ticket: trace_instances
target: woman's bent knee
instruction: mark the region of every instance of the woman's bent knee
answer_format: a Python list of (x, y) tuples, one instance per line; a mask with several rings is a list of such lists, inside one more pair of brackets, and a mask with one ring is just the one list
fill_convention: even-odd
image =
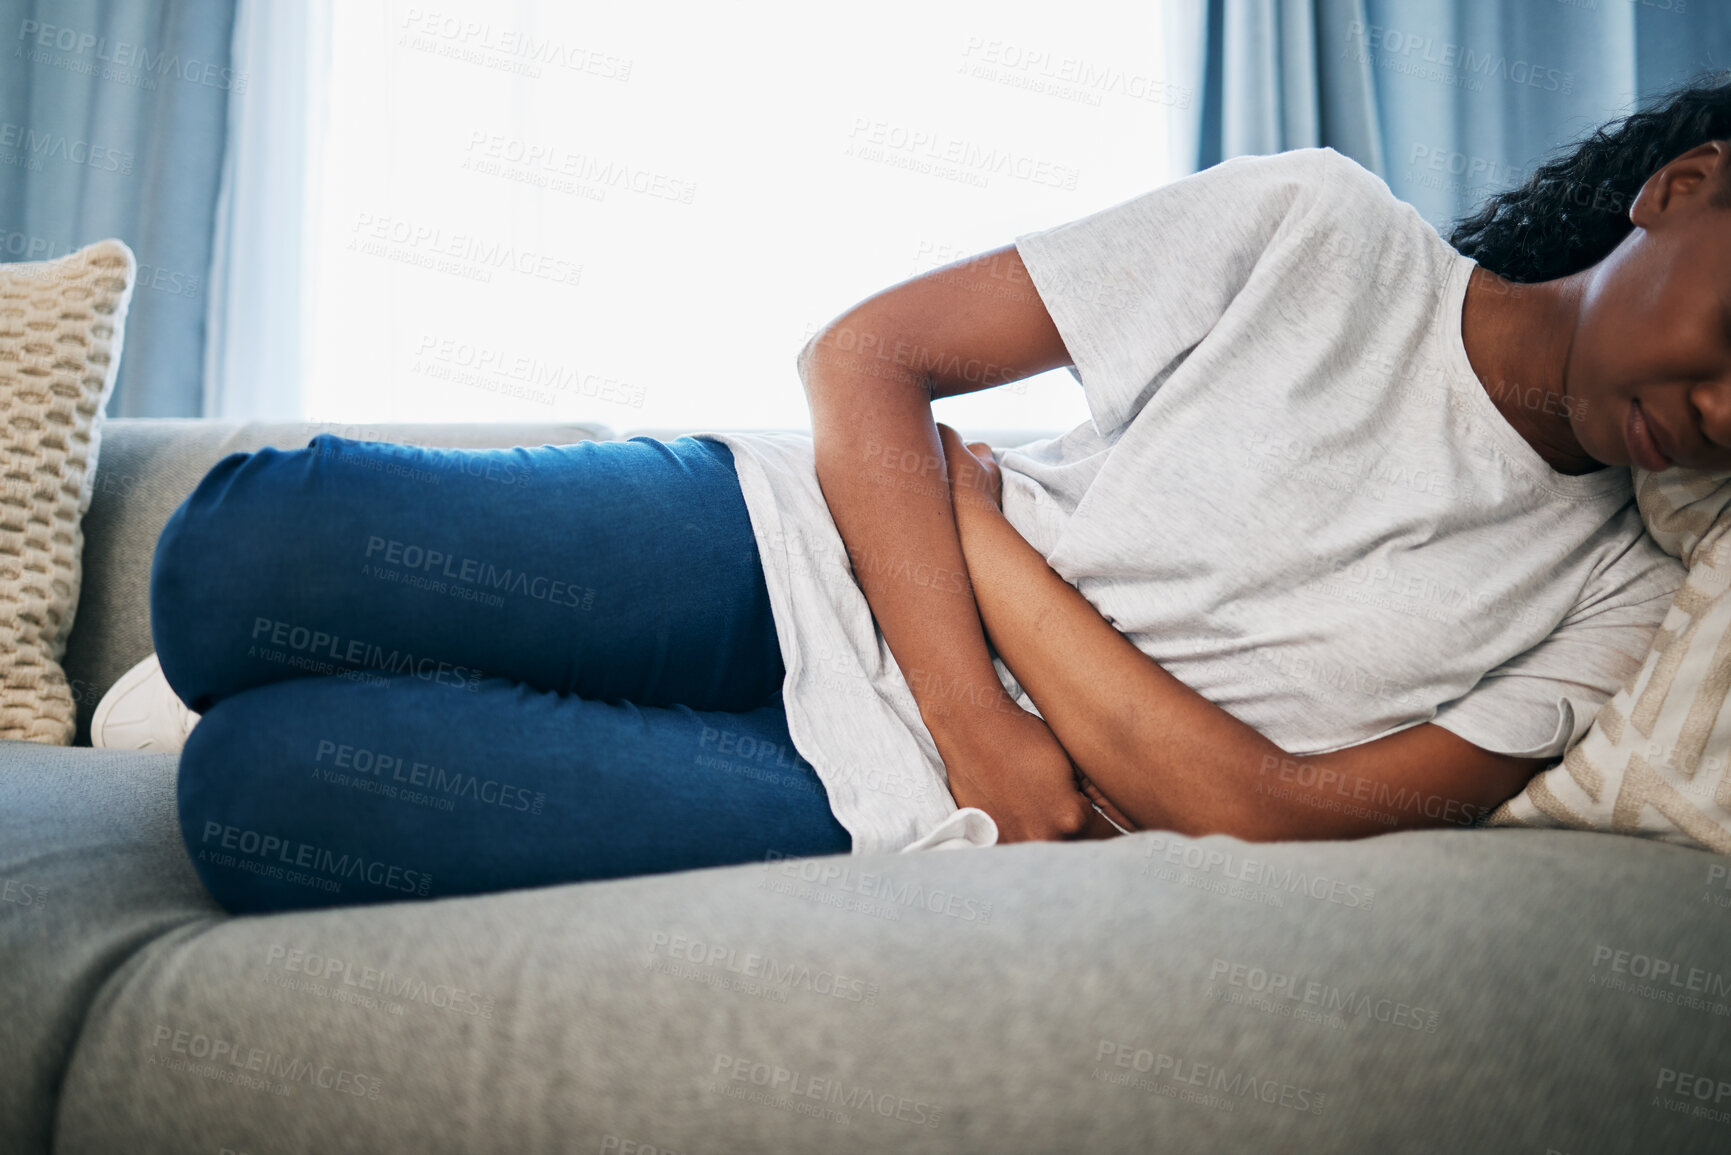
[(208, 530), (207, 515), (232, 485), (235, 474), (252, 454), (236, 452), (216, 463), (168, 518), (154, 546), (148, 593), (148, 606), (152, 638), (165, 678), (190, 708), (201, 712), (210, 706), (200, 659), (208, 653), (197, 632), (201, 606), (205, 604), (211, 591), (210, 582), (227, 578), (221, 545)]
[(301, 677), (259, 687), (219, 700), (191, 732), (181, 753), (177, 785), (177, 812), (184, 843), (196, 873), (216, 902), (231, 913), (244, 914), (430, 897), (432, 874), (420, 863), (397, 860), (388, 848), (394, 845), (409, 858), (417, 851), (390, 832), (393, 810), (354, 782), (340, 789), (307, 773), (338, 746), (331, 736), (342, 729), (344, 716), (361, 717), (377, 712), (383, 690), (335, 679)]

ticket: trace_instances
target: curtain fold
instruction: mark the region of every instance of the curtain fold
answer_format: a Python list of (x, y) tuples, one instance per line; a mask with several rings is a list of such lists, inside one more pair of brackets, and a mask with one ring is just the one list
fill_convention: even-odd
[(261, 0), (239, 0), (233, 39), (233, 58), (250, 83), (232, 96), (216, 214), (204, 361), (201, 415), (237, 419), (298, 419), (304, 410), (306, 360), (302, 347), (312, 313), (308, 296), (318, 220), (308, 208), (322, 177), (322, 145), (330, 55), (331, 0), (297, 0), (290, 4)]
[(235, 0), (0, 0), (0, 54), (0, 260), (39, 260), (65, 254), (103, 237), (118, 237), (132, 248), (140, 265), (116, 385), (106, 411), (109, 416), (201, 416), (203, 355), (215, 208), (225, 146), (229, 96), (244, 89), (248, 78), (230, 62)]
[(1510, 0), (1166, 0), (1177, 9), (1167, 23), (1194, 32), (1173, 51), (1194, 53), (1197, 100), (1179, 137), (1195, 144), (1179, 173), (1199, 170), (1233, 156), (1327, 145), (1379, 175), (1442, 233), (1494, 193), (1515, 185), (1558, 149), (1669, 85), (1731, 66), (1731, 15), (1724, 4), (1685, 0), (1563, 0), (1515, 3)]

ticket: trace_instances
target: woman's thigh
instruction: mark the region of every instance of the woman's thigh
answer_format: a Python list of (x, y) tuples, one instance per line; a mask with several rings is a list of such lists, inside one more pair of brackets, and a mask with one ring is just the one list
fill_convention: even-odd
[(353, 440), (322, 433), (300, 449), (230, 454), (214, 466), (166, 523), (155, 550), (150, 596), (151, 626), (164, 675), (182, 700), (201, 714), (227, 695), (280, 680), (351, 671), (410, 674), (432, 684), (459, 686), (498, 676), (588, 698), (722, 710), (746, 710), (773, 699), (785, 673), (758, 551), (729, 450), (718, 442), (685, 437), (494, 449), (445, 449)]
[(742, 863), (771, 857), (848, 853), (852, 838), (835, 819), (816, 771), (793, 748), (779, 704), (736, 713), (597, 701), (545, 691), (505, 679), (485, 679), (467, 690), (400, 676), (297, 677), (219, 700), (190, 733), (179, 764), (178, 805), (183, 836), (198, 874), (220, 904), (238, 913), (440, 897)]

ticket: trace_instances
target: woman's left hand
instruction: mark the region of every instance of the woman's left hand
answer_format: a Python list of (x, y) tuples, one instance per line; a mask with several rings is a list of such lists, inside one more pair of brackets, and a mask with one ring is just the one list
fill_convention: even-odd
[(1141, 829), (1129, 819), (1078, 769), (1076, 775), (1079, 792), (1091, 802), (1094, 814), (1106, 820), (1106, 829), (1098, 829), (1098, 833), (1089, 833), (1084, 837), (1111, 837)]
[(936, 425), (944, 451), (954, 500), (960, 500), (964, 497), (981, 502), (989, 502), (993, 509), (1002, 510), (1002, 486), (1001, 471), (991, 447), (985, 442), (964, 443), (959, 432), (941, 422)]

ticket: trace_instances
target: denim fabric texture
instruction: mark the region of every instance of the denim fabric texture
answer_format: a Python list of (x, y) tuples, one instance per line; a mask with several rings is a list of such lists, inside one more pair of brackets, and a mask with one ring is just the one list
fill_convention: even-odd
[(813, 767), (793, 749), (779, 693), (785, 670), (754, 536), (727, 446), (690, 436), (481, 450), (421, 447), (319, 434), (301, 449), (234, 453), (215, 464), (165, 524), (153, 558), (149, 606), (154, 643), (168, 684), (201, 717), (180, 756), (178, 802), (182, 832), (199, 877), (225, 909), (245, 913), (470, 894), (851, 850)]

